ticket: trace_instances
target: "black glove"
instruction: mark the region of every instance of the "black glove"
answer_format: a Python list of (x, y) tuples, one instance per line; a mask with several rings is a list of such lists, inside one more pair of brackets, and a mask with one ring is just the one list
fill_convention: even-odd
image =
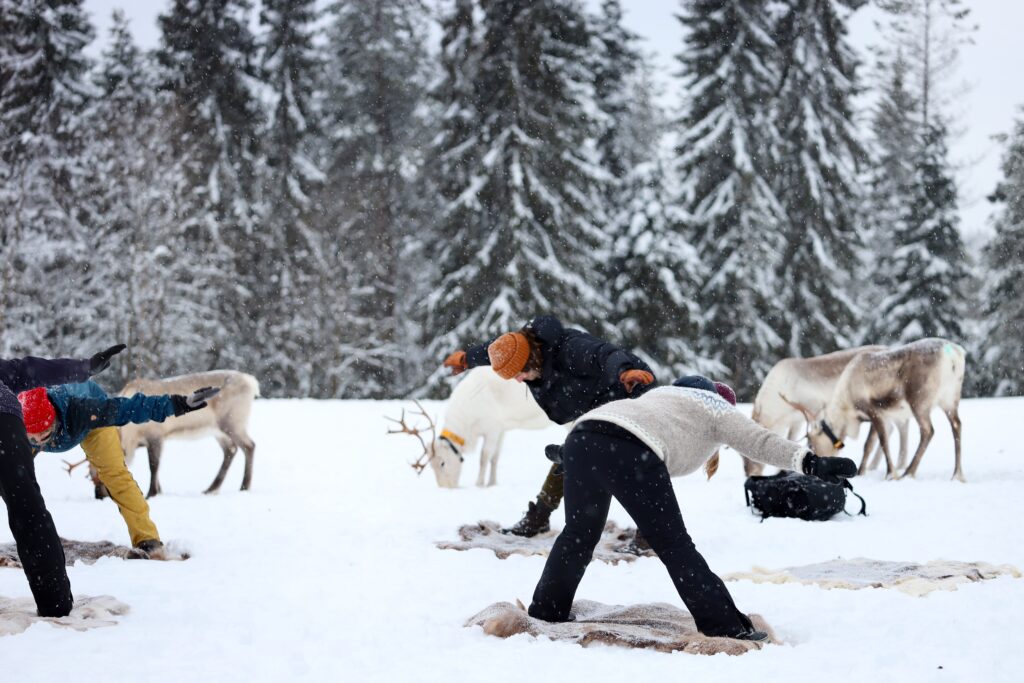
[(853, 460), (843, 457), (820, 457), (809, 451), (803, 459), (803, 473), (829, 481), (836, 481), (840, 478), (851, 478), (857, 474), (857, 465)]
[(562, 464), (562, 445), (556, 444), (550, 444), (545, 447), (545, 456), (551, 461), (557, 464)]
[(218, 394), (221, 389), (218, 387), (204, 387), (195, 391), (188, 397), (181, 395), (171, 395), (171, 399), (174, 407), (174, 415), (179, 416), (203, 408), (207, 406), (207, 400)]
[(93, 355), (90, 359), (90, 375), (96, 375), (109, 367), (111, 358), (122, 351), (126, 348), (125, 343), (110, 347), (106, 350)]

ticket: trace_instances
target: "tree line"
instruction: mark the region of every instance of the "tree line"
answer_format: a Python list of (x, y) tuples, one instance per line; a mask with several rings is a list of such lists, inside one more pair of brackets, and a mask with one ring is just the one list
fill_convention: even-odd
[(769, 367), (782, 356), (819, 354), (861, 343), (895, 343), (927, 336), (945, 336), (968, 346), (970, 392), (1022, 393), (1024, 310), (1017, 290), (1024, 247), (1024, 122), (1006, 136), (995, 236), (978, 254), (965, 247), (959, 225), (957, 182), (947, 146), (959, 123), (950, 112), (957, 53), (972, 40), (970, 12), (957, 0), (878, 0), (886, 21), (869, 62), (848, 43), (847, 24), (865, 0), (680, 0), (677, 19), (685, 29), (673, 82), (683, 105), (674, 112), (658, 107), (650, 56), (623, 23), (621, 0), (585, 6), (576, 0), (448, 0), (436, 9), (419, 0), (169, 0), (160, 20), (161, 45), (142, 52), (119, 12), (98, 61), (84, 54), (95, 35), (80, 0), (0, 0), (0, 353), (80, 353), (112, 340), (129, 342), (131, 355), (113, 381), (223, 367), (252, 371), (268, 396), (367, 397), (443, 394), (446, 380), (439, 361), (452, 349), (516, 328), (541, 311), (635, 349), (663, 376), (698, 371), (724, 378), (749, 399)]

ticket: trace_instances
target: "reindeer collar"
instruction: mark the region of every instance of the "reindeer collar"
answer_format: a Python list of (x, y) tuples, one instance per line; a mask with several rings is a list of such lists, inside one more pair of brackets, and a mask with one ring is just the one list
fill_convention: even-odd
[(832, 442), (833, 447), (837, 450), (843, 449), (845, 445), (843, 441), (837, 437), (824, 419), (819, 422), (822, 430), (825, 434)]
[(461, 457), (460, 449), (465, 446), (465, 439), (451, 431), (444, 428), (438, 438), (448, 442), (456, 453)]

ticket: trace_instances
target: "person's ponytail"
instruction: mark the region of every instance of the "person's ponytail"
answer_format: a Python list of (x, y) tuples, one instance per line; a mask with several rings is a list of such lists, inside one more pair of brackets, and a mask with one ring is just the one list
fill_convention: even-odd
[(704, 468), (708, 481), (715, 475), (718, 469), (720, 461), (720, 454), (717, 450), (705, 464)]

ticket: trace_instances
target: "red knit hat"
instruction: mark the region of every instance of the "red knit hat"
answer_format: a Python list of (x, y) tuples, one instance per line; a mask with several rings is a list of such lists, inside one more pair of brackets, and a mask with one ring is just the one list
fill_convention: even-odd
[(40, 387), (22, 392), (18, 396), (22, 409), (23, 422), (27, 433), (34, 434), (43, 432), (52, 426), (56, 419), (56, 413), (44, 387)]
[(736, 405), (737, 401), (735, 393), (729, 385), (721, 382), (714, 382), (714, 384), (718, 394), (734, 406)]

